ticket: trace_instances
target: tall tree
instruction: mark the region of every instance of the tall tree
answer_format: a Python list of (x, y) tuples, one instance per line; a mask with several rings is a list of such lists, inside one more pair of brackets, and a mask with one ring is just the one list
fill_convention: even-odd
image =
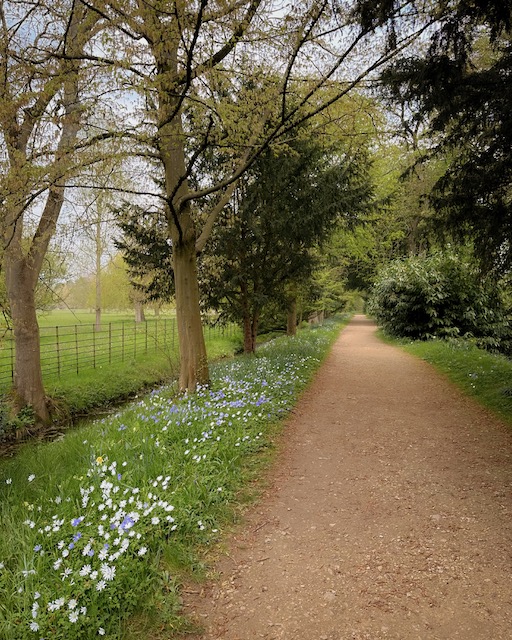
[[(512, 86), (512, 2), (508, 0), (455, 0), (444, 5), (426, 54), (404, 58), (383, 76), (397, 101), (413, 101), (418, 107), (415, 112), (415, 119), (424, 118), (429, 124), (432, 138), (439, 140), (435, 151), (448, 158), (448, 168), (434, 186), (431, 200), (439, 215), (437, 220), (460, 236), (473, 238), (486, 266), (504, 272), (512, 265), (512, 118), (511, 102)], [(430, 146), (424, 153), (432, 154)]]
[(244, 331), (244, 348), (247, 353), (255, 350), (258, 325), (263, 310), (270, 302), (279, 305), (283, 314), (289, 312), (289, 332), (294, 333), (298, 285), (310, 276), (315, 262), (312, 249), (319, 246), (336, 223), (355, 221), (368, 204), (371, 194), (367, 171), (367, 158), (364, 150), (352, 153), (340, 146), (328, 149), (306, 131), (301, 131), (301, 136), (279, 151), (269, 150), (262, 154), (237, 187), (235, 199), (213, 234), (211, 245), (204, 256), (203, 287), (210, 307), (223, 310), (232, 320), (241, 321)]
[[(256, 0), (225, 2), (165, 0), (157, 4), (111, 0), (91, 0), (97, 11), (111, 23), (114, 45), (104, 58), (105, 63), (116, 67), (124, 79), (130, 79), (135, 90), (142, 92), (146, 115), (145, 128), (139, 128), (138, 138), (145, 154), (159, 159), (164, 177), (164, 195), (169, 235), (173, 248), (173, 262), (181, 362), (180, 387), (193, 390), (197, 382), (208, 381), (208, 369), (201, 323), (196, 255), (203, 250), (220, 213), (231, 197), (236, 181), (268, 145), (358, 86), (402, 48), (406, 47), (425, 26), (413, 25), (411, 11), (399, 21), (403, 31), (387, 41), (382, 36), (382, 22), (361, 26), (353, 4), (313, 0), (282, 7), (276, 13), (274, 4)], [(224, 158), (223, 169), (213, 181), (207, 175), (198, 185), (191, 185), (190, 176), (205, 152), (215, 148)], [(193, 205), (205, 198), (210, 202), (209, 214), (200, 221)], [(245, 81), (250, 74), (258, 80), (251, 85)], [(262, 60), (274, 60), (271, 68), (262, 64)], [(189, 109), (192, 103), (197, 107), (195, 117)], [(395, 6), (392, 13), (400, 14), (400, 6)], [(141, 140), (140, 131), (149, 134)]]
[[(2, 181), (0, 188), (0, 220), (3, 243), (2, 261), (16, 345), (14, 387), (18, 405), (32, 405), (39, 420), (44, 422), (49, 419), (42, 380), (39, 351), (39, 333), (36, 315), (35, 292), (40, 272), (63, 205), (66, 180), (76, 172), (75, 148), (86, 106), (81, 97), (84, 91), (80, 60), (100, 16), (80, 2), (7, 2), (0, 3), (0, 131), (4, 153), (0, 162)], [(29, 219), (31, 234), (26, 237)]]

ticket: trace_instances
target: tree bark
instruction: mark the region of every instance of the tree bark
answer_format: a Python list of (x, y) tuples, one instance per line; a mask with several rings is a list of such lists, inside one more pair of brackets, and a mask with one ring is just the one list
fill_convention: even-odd
[(95, 237), (95, 247), (96, 251), (95, 260), (95, 328), (97, 331), (101, 330), (101, 261), (102, 253), (101, 230), (100, 220), (96, 222)]
[(244, 314), (243, 320), (244, 340), (244, 353), (255, 353), (256, 349), (256, 342), (258, 330), (259, 320), (259, 314)]
[(295, 298), (288, 304), (287, 315), (287, 336), (295, 336), (297, 332), (297, 302)]
[(209, 383), (209, 371), (199, 303), (199, 291), (195, 242), (195, 237), (173, 246), (173, 262), (175, 282), (176, 311), (180, 357), (180, 377), (179, 382), (181, 391), (195, 390), (198, 384), (205, 385)]
[(193, 220), (190, 202), (184, 197), (190, 193), (185, 156), (185, 138), (183, 130), (181, 104), (175, 92), (175, 83), (178, 76), (178, 48), (180, 40), (179, 25), (174, 23), (175, 33), (171, 31), (164, 41), (155, 42), (153, 49), (160, 79), (158, 115), (159, 127), (158, 148), (165, 175), (165, 188), (168, 201), (167, 217), (170, 237), (172, 242), (178, 340), (180, 355), (180, 374), (179, 383), (181, 391), (195, 391), (198, 384), (205, 385), (209, 383), (209, 372), (201, 316), (197, 264), (196, 241), (196, 228)]
[(142, 302), (138, 301), (137, 300), (134, 304), (135, 312), (135, 321), (136, 323), (140, 323), (145, 322), (145, 317), (144, 308)]
[(14, 331), (15, 349), (14, 378), (15, 409), (19, 410), (27, 405), (32, 407), (39, 422), (47, 423), (50, 417), (47, 405), (42, 377), (40, 354), (40, 337), (35, 304), (35, 286), (39, 272), (29, 266), (21, 253), (17, 255), (11, 255), (5, 263), (6, 283)]

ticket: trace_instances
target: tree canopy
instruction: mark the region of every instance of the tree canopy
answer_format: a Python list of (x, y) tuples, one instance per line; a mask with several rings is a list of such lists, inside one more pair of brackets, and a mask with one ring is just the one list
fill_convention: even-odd
[(512, 210), (511, 191), (512, 169), (512, 112), (510, 108), (510, 96), (512, 92), (512, 3), (508, 0), (476, 2), (469, 0), (460, 0), (447, 4), (431, 35), (430, 45), (424, 55), (408, 56), (397, 62), (382, 75), (395, 99), (416, 105), (419, 109), (410, 116), (416, 119), (422, 118), (429, 124), (429, 135), (422, 148), (425, 157), (438, 152), (448, 159), (447, 169), (434, 185), (430, 200), (438, 213), (437, 220), (461, 237), (472, 237), (483, 263), (503, 273), (512, 266)]

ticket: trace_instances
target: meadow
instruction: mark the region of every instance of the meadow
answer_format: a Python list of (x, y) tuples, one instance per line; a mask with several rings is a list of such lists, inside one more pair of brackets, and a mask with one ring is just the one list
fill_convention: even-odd
[(3, 534), (0, 540), (0, 639), (5, 640), (86, 640), (101, 637), (113, 640), (141, 637), (168, 638), (174, 633), (191, 628), (190, 622), (180, 616), (180, 588), (183, 582), (205, 576), (204, 553), (219, 541), (257, 489), (262, 468), (271, 460), (276, 436), (286, 416), (326, 354), (343, 324), (333, 321), (321, 327), (302, 330), (296, 338), (282, 337), (261, 346), (255, 356), (244, 356), (217, 362), (211, 369), (212, 386), (178, 398), (170, 387), (163, 387), (104, 419), (69, 431), (57, 442), (27, 445), (12, 459), (0, 460), (0, 515)]

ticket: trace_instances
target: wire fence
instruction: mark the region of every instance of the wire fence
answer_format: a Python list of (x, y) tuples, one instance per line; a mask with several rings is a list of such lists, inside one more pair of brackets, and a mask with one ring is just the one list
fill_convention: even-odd
[[(176, 320), (172, 318), (156, 318), (140, 322), (126, 320), (104, 323), (98, 330), (94, 323), (40, 328), (41, 366), (44, 377), (59, 377), (63, 375), (79, 374), (85, 371), (117, 363), (132, 362), (138, 358), (154, 354), (165, 354), (166, 357), (178, 356), (178, 342)], [(14, 377), (15, 345), (11, 329), (5, 329), (0, 341), (0, 389), (4, 390), (11, 385)], [(217, 325), (205, 324), (205, 337), (207, 341), (223, 335), (233, 335), (234, 325)]]

